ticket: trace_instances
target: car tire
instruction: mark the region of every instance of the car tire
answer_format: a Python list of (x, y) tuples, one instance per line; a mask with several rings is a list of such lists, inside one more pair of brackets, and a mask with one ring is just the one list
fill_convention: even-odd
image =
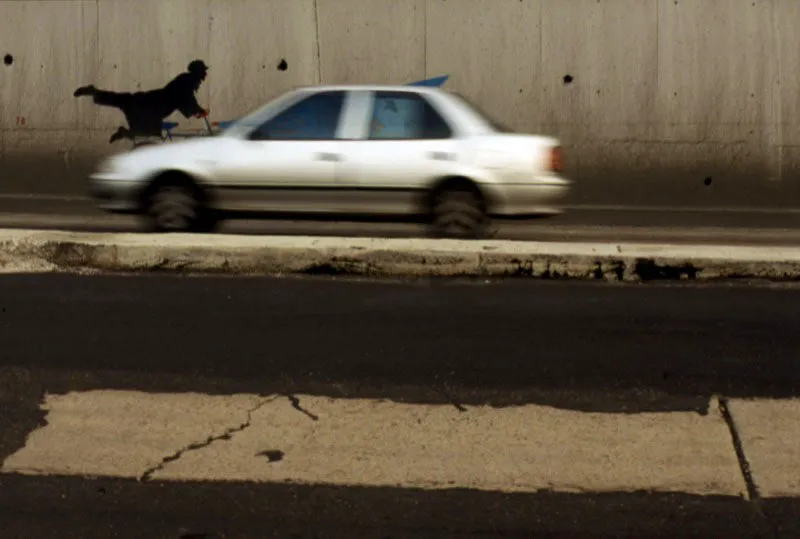
[(488, 231), (489, 220), (485, 209), (485, 205), (479, 194), (472, 189), (461, 188), (443, 190), (435, 194), (432, 206), (432, 232), (435, 237), (470, 239), (477, 239), (485, 237)]
[(212, 230), (215, 224), (210, 214), (202, 205), (197, 189), (182, 183), (168, 183), (157, 186), (147, 197), (146, 214), (152, 229), (157, 232), (207, 232)]

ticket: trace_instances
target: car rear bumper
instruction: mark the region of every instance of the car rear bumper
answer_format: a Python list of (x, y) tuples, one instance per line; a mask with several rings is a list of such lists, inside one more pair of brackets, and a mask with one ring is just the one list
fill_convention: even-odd
[(563, 212), (561, 204), (570, 190), (571, 181), (555, 176), (547, 177), (535, 178), (525, 183), (501, 184), (493, 184), (486, 187), (492, 202), (488, 212), (495, 216), (534, 216), (559, 214)]
[(140, 207), (140, 188), (138, 182), (127, 180), (111, 174), (103, 174), (99, 173), (89, 176), (89, 196), (93, 199), (96, 206), (104, 211), (123, 212), (139, 211)]

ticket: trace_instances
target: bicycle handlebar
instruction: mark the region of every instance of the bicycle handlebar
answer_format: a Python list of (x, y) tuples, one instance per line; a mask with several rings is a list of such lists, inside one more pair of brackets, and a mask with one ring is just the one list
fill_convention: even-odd
[[(178, 122), (164, 121), (166, 122), (162, 122), (162, 128), (166, 133), (168, 139), (172, 140), (173, 135), (172, 131), (180, 125)], [(230, 122), (210, 122), (207, 116), (203, 117), (206, 128), (208, 134), (213, 134), (213, 127), (219, 127)]]

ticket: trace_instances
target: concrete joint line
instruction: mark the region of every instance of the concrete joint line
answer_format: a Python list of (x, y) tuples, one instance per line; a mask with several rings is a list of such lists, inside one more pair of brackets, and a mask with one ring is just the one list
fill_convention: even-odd
[(731, 436), (733, 447), (737, 457), (741, 472), (747, 488), (747, 499), (753, 502), (758, 506), (761, 497), (754, 480), (751, 467), (746, 455), (740, 435), (734, 419), (730, 411), (727, 398), (721, 397), (715, 397), (718, 403), (718, 408), (728, 427)]
[(171, 455), (164, 457), (159, 464), (146, 470), (139, 478), (139, 482), (149, 482), (152, 478), (154, 474), (164, 469), (166, 465), (179, 459), (185, 454), (189, 452), (199, 450), (208, 447), (217, 441), (224, 440), (230, 440), (235, 434), (243, 431), (250, 427), (252, 423), (252, 415), (266, 405), (275, 400), (275, 396), (261, 400), (258, 404), (246, 411), (246, 420), (238, 426), (232, 427), (227, 429), (218, 435), (211, 435), (203, 441), (191, 443), (187, 446), (180, 449)]

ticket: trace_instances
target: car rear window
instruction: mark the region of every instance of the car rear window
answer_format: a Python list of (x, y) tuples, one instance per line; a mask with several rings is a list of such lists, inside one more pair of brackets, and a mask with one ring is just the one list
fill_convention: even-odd
[(484, 119), (491, 127), (494, 131), (502, 133), (512, 133), (515, 131), (505, 124), (502, 123), (495, 120), (482, 109), (459, 93), (455, 92), (449, 92), (455, 97), (461, 101), (476, 114)]

